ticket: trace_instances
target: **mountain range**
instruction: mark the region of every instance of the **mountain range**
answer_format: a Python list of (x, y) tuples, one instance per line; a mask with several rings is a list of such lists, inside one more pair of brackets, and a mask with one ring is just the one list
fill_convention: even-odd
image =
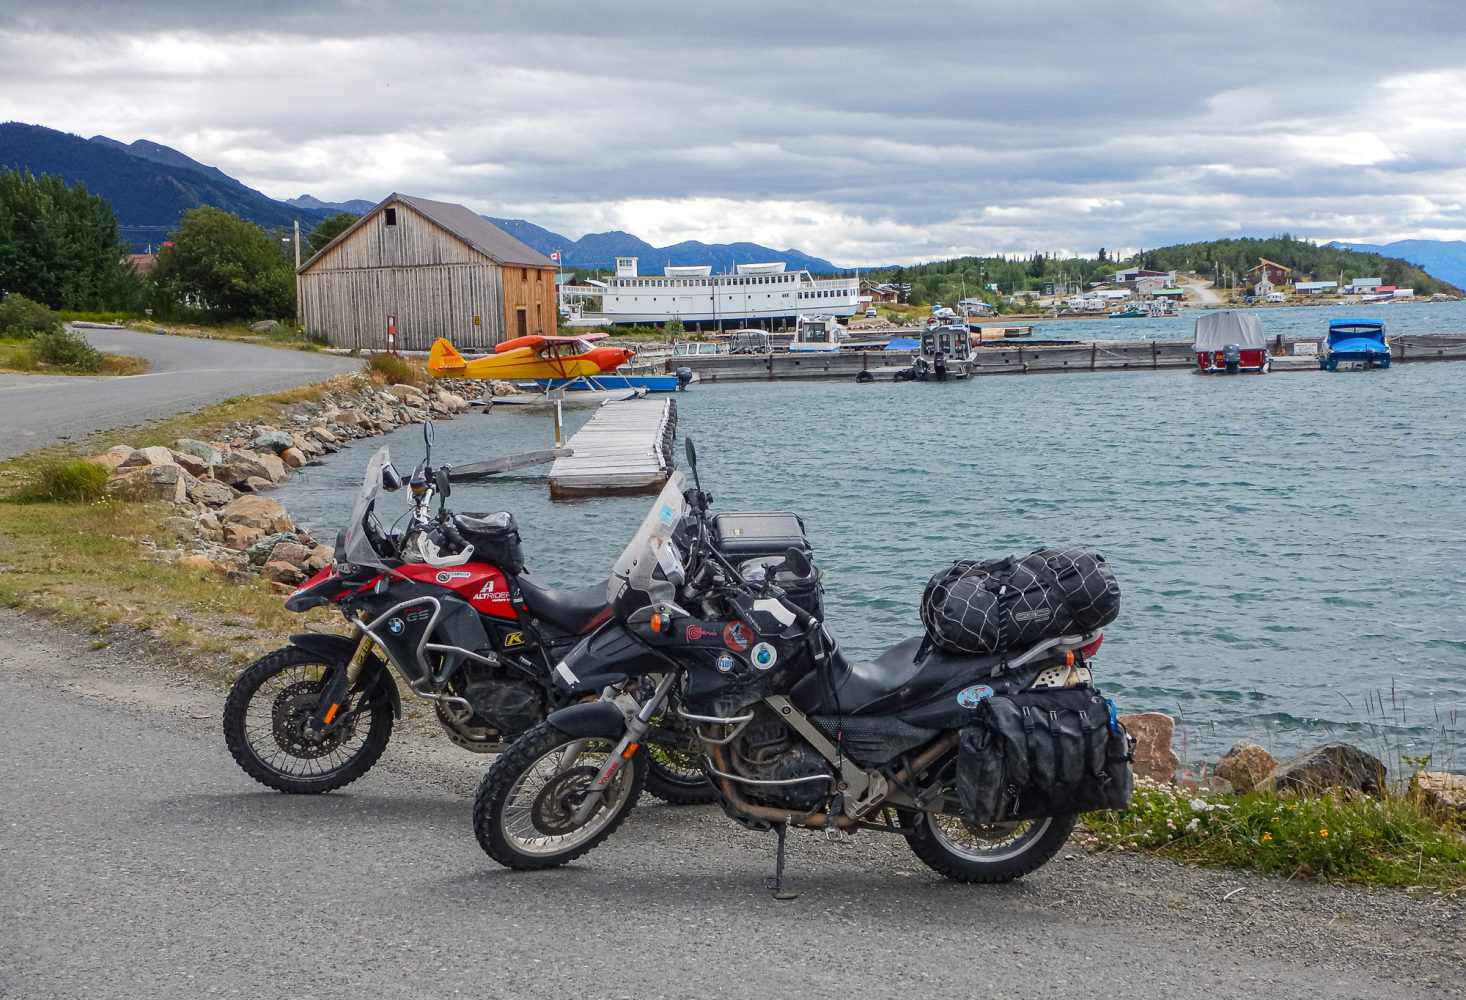
[(1336, 241), (1325, 244), (1326, 247), (1376, 254), (1387, 257), (1402, 259), (1422, 269), (1432, 276), (1448, 282), (1460, 288), (1466, 288), (1466, 242), (1460, 241), (1417, 240), (1398, 241), (1383, 245), (1345, 243)]
[[(328, 203), (306, 194), (286, 201), (272, 199), (218, 170), (165, 145), (141, 139), (129, 145), (99, 134), (88, 139), (36, 125), (12, 122), (0, 125), (0, 167), (59, 176), (69, 184), (84, 183), (88, 191), (106, 197), (116, 213), (122, 238), (138, 251), (165, 241), (189, 210), (206, 204), (223, 209), (268, 229), (290, 227), (298, 220), (307, 231), (329, 215), (341, 212), (363, 214), (377, 202), (359, 199)], [(729, 270), (734, 263), (784, 260), (792, 267), (823, 273), (839, 270), (831, 263), (793, 249), (775, 250), (752, 243), (708, 244), (690, 241), (659, 249), (626, 232), (593, 233), (573, 240), (523, 220), (487, 218), (540, 253), (560, 251), (563, 265), (612, 270), (617, 256), (638, 256), (645, 274), (666, 264), (712, 264), (715, 271)]]
[[(70, 184), (81, 183), (113, 204), (122, 237), (138, 251), (160, 243), (176, 230), (186, 211), (204, 205), (219, 207), (268, 229), (288, 228), (298, 221), (307, 231), (332, 213), (362, 214), (377, 203), (362, 199), (328, 203), (306, 194), (286, 201), (274, 200), (222, 172), (167, 146), (144, 139), (126, 144), (99, 134), (88, 139), (36, 125), (12, 122), (0, 124), (0, 167), (58, 176)], [(616, 256), (638, 256), (642, 273), (653, 273), (665, 265), (711, 264), (715, 272), (731, 270), (733, 264), (783, 260), (792, 268), (824, 273), (840, 270), (828, 261), (791, 248), (777, 250), (751, 243), (713, 244), (691, 241), (658, 248), (625, 231), (593, 233), (574, 240), (524, 220), (485, 217), (541, 254), (560, 252), (563, 265), (591, 269), (613, 269)], [(1384, 245), (1331, 242), (1325, 246), (1403, 259), (1458, 287), (1466, 287), (1466, 241), (1403, 240)]]

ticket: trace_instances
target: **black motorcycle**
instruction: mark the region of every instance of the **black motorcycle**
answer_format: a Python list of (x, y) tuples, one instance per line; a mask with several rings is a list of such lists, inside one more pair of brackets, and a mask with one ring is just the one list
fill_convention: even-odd
[[(594, 848), (613, 832), (634, 804), (648, 771), (643, 745), (658, 718), (671, 712), (692, 728), (702, 749), (702, 764), (727, 815), (747, 828), (778, 833), (775, 894), (782, 894), (784, 837), (789, 824), (825, 830), (832, 837), (864, 830), (903, 836), (920, 860), (949, 879), (998, 883), (1032, 872), (1058, 852), (1082, 810), (1127, 806), (1132, 786), (1131, 742), (1091, 679), (1091, 662), (1118, 607), (1118, 588), (1102, 556), (1090, 550), (1049, 550), (1018, 559), (958, 563), (934, 576), (921, 605), (927, 634), (900, 643), (869, 663), (848, 660), (821, 624), (817, 576), (804, 546), (794, 544), (758, 578), (719, 553), (708, 494), (674, 480), (664, 490), (613, 571), (613, 617), (556, 666), (556, 681), (567, 694), (609, 692), (598, 701), (568, 706), (522, 736), (489, 770), (475, 798), (474, 825), (481, 848), (504, 866), (524, 870), (562, 865)], [(688, 460), (696, 478), (696, 450), (687, 442)]]

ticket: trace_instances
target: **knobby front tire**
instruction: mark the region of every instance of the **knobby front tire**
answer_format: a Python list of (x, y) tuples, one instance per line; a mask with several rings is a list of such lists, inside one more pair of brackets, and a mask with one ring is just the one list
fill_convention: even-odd
[(544, 722), (522, 735), (489, 769), (476, 795), (473, 816), (475, 834), (483, 851), (500, 864), (519, 871), (562, 866), (595, 848), (618, 828), (638, 799), (648, 775), (644, 748), (622, 763), (592, 814), (578, 825), (573, 818), (585, 792), (616, 743), (615, 739), (571, 737)]
[(392, 735), (393, 711), (390, 701), (353, 691), (342, 723), (324, 735), (310, 730), (308, 720), (314, 710), (326, 676), (337, 666), (317, 654), (292, 645), (267, 654), (244, 671), (231, 688), (224, 706), (223, 731), (230, 754), (245, 772), (265, 786), (285, 793), (316, 794), (343, 788), (366, 773), (380, 757)]

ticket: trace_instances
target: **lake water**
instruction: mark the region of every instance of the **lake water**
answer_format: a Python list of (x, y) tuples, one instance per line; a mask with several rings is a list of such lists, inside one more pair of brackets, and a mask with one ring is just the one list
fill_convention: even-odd
[[(917, 602), (928, 577), (949, 561), (1076, 543), (1100, 547), (1114, 565), (1125, 597), (1097, 663), (1097, 679), (1125, 711), (1157, 710), (1178, 718), (1177, 746), (1189, 760), (1214, 759), (1239, 738), (1253, 739), (1279, 754), (1333, 738), (1349, 739), (1399, 767), (1401, 754), (1434, 753), (1435, 765), (1466, 763), (1466, 364), (1406, 364), (1384, 372), (1203, 379), (1187, 372), (1121, 372), (975, 379), (947, 384), (849, 383), (706, 385), (677, 395), (681, 431), (697, 440), (703, 482), (721, 510), (789, 509), (800, 513), (826, 577), (828, 625), (850, 654), (865, 657), (921, 630)], [(542, 472), (456, 488), (452, 506), (463, 511), (513, 510), (521, 526), (528, 561), (540, 576), (568, 588), (601, 579), (638, 524), (649, 497), (550, 502)], [(549, 417), (499, 409), (438, 423), (435, 461), (457, 464), (549, 445)], [(276, 494), (299, 520), (331, 523), (344, 516), (374, 442), (361, 442), (298, 477)], [(420, 430), (407, 427), (385, 438), (404, 474), (422, 454)], [(1411, 314), (1437, 305), (1388, 306), (1390, 328)], [(1444, 322), (1433, 329), (1466, 331), (1466, 310)], [(590, 414), (567, 413), (570, 431)]]

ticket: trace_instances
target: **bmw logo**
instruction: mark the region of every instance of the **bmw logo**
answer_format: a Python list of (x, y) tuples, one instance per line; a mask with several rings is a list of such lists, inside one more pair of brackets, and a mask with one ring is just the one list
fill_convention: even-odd
[(387, 622), (387, 629), (394, 635), (401, 635), (405, 627), (404, 621), (400, 618), (394, 617)]
[(754, 646), (750, 656), (755, 667), (760, 670), (767, 670), (772, 668), (777, 662), (778, 657), (777, 652), (770, 644), (761, 642)]

